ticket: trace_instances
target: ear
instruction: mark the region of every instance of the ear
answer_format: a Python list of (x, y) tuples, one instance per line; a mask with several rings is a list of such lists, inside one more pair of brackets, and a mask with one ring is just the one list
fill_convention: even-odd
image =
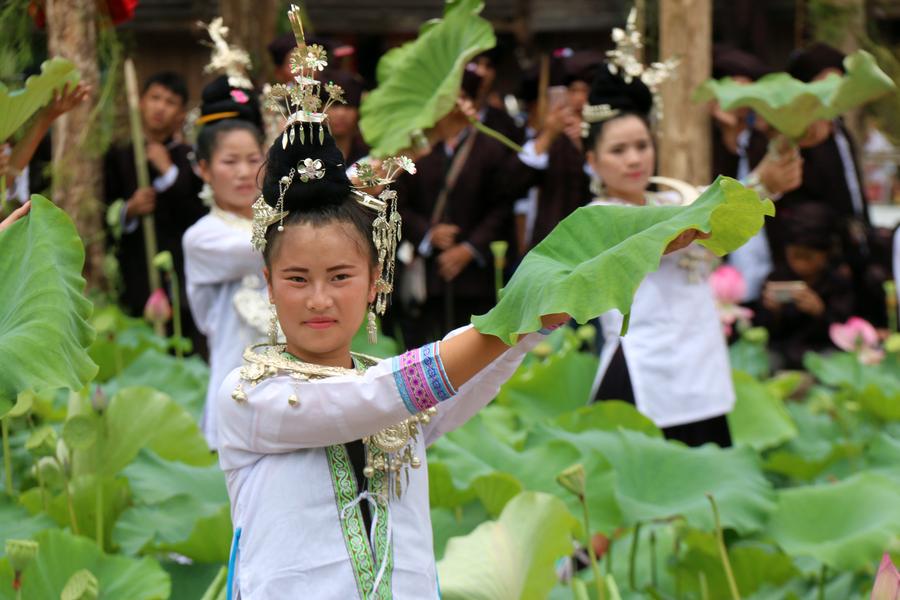
[(271, 277), (271, 273), (268, 267), (264, 265), (263, 270), (263, 274), (266, 281), (267, 288), (268, 292), (269, 302), (274, 304), (274, 297), (272, 281)]
[(200, 159), (197, 164), (200, 176), (203, 181), (208, 184), (211, 182), (211, 171), (209, 162), (205, 159)]
[(371, 281), (368, 294), (368, 303), (370, 304), (374, 303), (377, 296), (377, 283), (380, 279), (381, 275), (381, 267), (379, 266), (372, 270)]

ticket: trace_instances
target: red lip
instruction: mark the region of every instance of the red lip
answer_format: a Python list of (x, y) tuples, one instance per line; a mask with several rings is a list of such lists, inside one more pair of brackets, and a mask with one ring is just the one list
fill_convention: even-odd
[(312, 319), (304, 322), (304, 324), (314, 329), (326, 329), (336, 324), (338, 322), (333, 319), (328, 319), (319, 318), (315, 319)]
[(628, 173), (626, 176), (629, 178), (634, 179), (638, 179), (644, 176), (644, 172), (640, 172)]

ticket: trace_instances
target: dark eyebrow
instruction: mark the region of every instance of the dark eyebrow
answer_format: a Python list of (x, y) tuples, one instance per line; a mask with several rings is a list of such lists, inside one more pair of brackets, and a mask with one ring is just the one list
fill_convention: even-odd
[[(356, 267), (354, 265), (346, 264), (342, 264), (327, 268), (326, 271), (331, 272), (341, 270), (352, 269)], [(281, 272), (293, 272), (308, 273), (309, 269), (304, 267), (294, 266), (283, 268)]]

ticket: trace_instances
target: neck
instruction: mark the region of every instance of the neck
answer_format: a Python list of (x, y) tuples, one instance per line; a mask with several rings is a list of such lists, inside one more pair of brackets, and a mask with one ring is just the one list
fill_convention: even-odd
[(172, 136), (167, 132), (153, 131), (145, 128), (144, 134), (146, 139), (149, 142), (164, 143)]
[(287, 352), (302, 361), (308, 363), (322, 366), (346, 368), (353, 368), (353, 361), (350, 352), (350, 347), (348, 346), (332, 352), (322, 353), (311, 353), (300, 348), (288, 341), (286, 345)]
[(606, 195), (611, 198), (615, 198), (630, 203), (628, 204), (645, 205), (646, 203), (645, 193), (643, 191), (639, 192), (625, 192), (609, 188)]
[(242, 206), (238, 207), (234, 206), (228, 206), (224, 205), (215, 198), (215, 203), (216, 207), (223, 211), (240, 216), (247, 219), (253, 219), (253, 213), (252, 206)]

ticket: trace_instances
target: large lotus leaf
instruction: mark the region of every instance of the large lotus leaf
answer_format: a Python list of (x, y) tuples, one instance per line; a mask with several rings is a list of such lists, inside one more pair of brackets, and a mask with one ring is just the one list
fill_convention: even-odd
[[(790, 557), (771, 546), (753, 543), (742, 543), (728, 549), (729, 557), (736, 583), (742, 598), (746, 598), (767, 587), (779, 587), (800, 574)], [(704, 573), (709, 598), (730, 598), (730, 593), (715, 538), (713, 534), (690, 530), (682, 539), (683, 551), (678, 558), (670, 566), (679, 580), (682, 589), (689, 590), (700, 596), (700, 583), (699, 573)]]
[(859, 50), (844, 60), (846, 75), (832, 74), (822, 80), (806, 83), (795, 79), (786, 73), (769, 74), (750, 84), (739, 83), (730, 78), (719, 80), (710, 80), (701, 85), (694, 94), (694, 100), (700, 102), (716, 100), (725, 111), (745, 107), (751, 108), (778, 131), (793, 139), (800, 138), (811, 124), (818, 120), (829, 120), (895, 90), (893, 82), (878, 66), (874, 58), (865, 51)]
[(694, 228), (712, 235), (699, 243), (721, 256), (741, 246), (762, 227), (765, 215), (774, 215), (774, 206), (770, 200), (761, 201), (757, 194), (730, 178), (720, 177), (690, 206), (590, 206), (580, 208), (558, 225), (549, 236), (528, 253), (501, 294), (499, 303), (485, 315), (473, 317), (472, 323), (483, 333), (495, 335), (510, 344), (514, 344), (518, 334), (536, 332), (541, 328), (540, 316), (557, 313), (568, 313), (580, 324), (614, 308), (627, 315), (636, 290), (645, 276), (656, 269), (668, 244), (684, 231)]
[(651, 437), (662, 438), (663, 434), (655, 424), (639, 412), (634, 405), (623, 401), (611, 400), (595, 403), (564, 414), (555, 419), (554, 424), (561, 428), (574, 433), (601, 430), (614, 431), (621, 428), (640, 432)]
[[(35, 539), (40, 544), (37, 556), (22, 573), (21, 598), (54, 600), (59, 598), (63, 589), (71, 576), (79, 570), (87, 569), (97, 578), (99, 585), (99, 600), (164, 600), (169, 598), (171, 586), (169, 577), (156, 561), (150, 558), (136, 559), (102, 553), (91, 540), (73, 535), (61, 530), (47, 530), (36, 535)], [(12, 586), (13, 572), (5, 557), (0, 563), (0, 600), (12, 600), (15, 596)]]
[(482, 524), (467, 536), (451, 539), (443, 559), (437, 564), (442, 596), (448, 600), (534, 600), (546, 598), (556, 581), (554, 565), (559, 558), (570, 555), (572, 548), (572, 537), (578, 530), (579, 524), (559, 499), (546, 494), (525, 492), (509, 502), (498, 520)]
[[(29, 539), (39, 532), (56, 527), (56, 523), (44, 514), (31, 515), (23, 506), (15, 504), (5, 496), (0, 499), (0, 540), (17, 539)], [(5, 547), (0, 547), (0, 558), (5, 554)]]
[(67, 84), (74, 87), (78, 82), (81, 76), (72, 62), (64, 58), (56, 57), (43, 62), (41, 66), (41, 74), (28, 77), (23, 88), (11, 91), (2, 83), (0, 83), (0, 142), (6, 141), (42, 107), (52, 99), (54, 91), (62, 88)]
[(412, 145), (411, 135), (414, 131), (429, 129), (452, 110), (458, 97), (465, 65), (477, 54), (494, 46), (496, 40), (490, 23), (478, 16), (483, 6), (482, 0), (460, 0), (450, 5), (442, 19), (423, 28), (416, 40), (388, 53), (386, 67), (378, 66), (379, 86), (363, 99), (360, 111), (360, 128), (373, 156), (388, 156)]
[(535, 442), (542, 444), (548, 439), (566, 440), (578, 448), (587, 459), (598, 454), (608, 461), (615, 473), (614, 494), (623, 515), (622, 525), (630, 525), (651, 520), (682, 516), (693, 526), (706, 530), (712, 529), (713, 521), (706, 493), (713, 493), (719, 507), (723, 526), (744, 534), (761, 529), (774, 506), (774, 493), (770, 484), (762, 474), (756, 453), (747, 447), (723, 449), (711, 444), (694, 448), (625, 430), (616, 432), (592, 431), (573, 433), (561, 429), (544, 427), (529, 438), (529, 445)]
[(116, 524), (112, 539), (127, 553), (173, 551), (199, 562), (226, 562), (232, 529), (230, 521), (229, 503), (223, 475), (216, 465), (197, 467), (162, 459), (152, 451), (145, 450), (122, 472), (129, 480), (135, 504), (122, 514)]
[(873, 569), (891, 540), (900, 535), (900, 485), (893, 479), (877, 473), (861, 473), (840, 482), (793, 488), (779, 491), (777, 507), (768, 525), (768, 534), (790, 555), (809, 555), (836, 570)]
[(214, 463), (215, 459), (191, 415), (167, 395), (147, 387), (131, 387), (120, 390), (112, 397), (100, 420), (100, 432), (96, 445), (75, 453), (74, 469), (78, 472), (92, 473), (97, 472), (109, 476), (117, 474), (131, 462), (142, 448), (148, 448), (164, 459), (177, 461), (196, 466), (206, 466)]
[(736, 400), (734, 408), (727, 418), (733, 441), (739, 445), (747, 445), (759, 451), (779, 445), (797, 435), (797, 428), (785, 407), (782, 399), (769, 391), (766, 386), (748, 374), (738, 371), (733, 371), (733, 378)]
[(218, 576), (223, 567), (219, 565), (198, 563), (184, 564), (173, 562), (166, 562), (161, 565), (169, 575), (172, 582), (172, 594), (168, 600), (208, 600), (204, 594)]
[(499, 405), (510, 408), (526, 423), (530, 423), (556, 417), (565, 412), (585, 406), (589, 399), (590, 391), (597, 368), (597, 359), (594, 355), (573, 351), (550, 355), (546, 360), (532, 363), (520, 369), (503, 385), (495, 402)]
[(22, 391), (64, 387), (79, 390), (95, 375), (97, 368), (85, 351), (93, 340), (94, 333), (87, 321), (93, 307), (83, 294), (85, 282), (81, 275), (84, 259), (84, 247), (70, 218), (48, 200), (40, 196), (32, 196), (31, 214), (0, 233), (0, 243), (5, 259), (0, 262), (0, 295), (3, 299), (0, 312), (0, 399), (12, 400)]
[(119, 374), (147, 350), (152, 349), (160, 353), (166, 353), (168, 346), (166, 339), (156, 335), (150, 325), (142, 319), (133, 318), (126, 315), (116, 306), (109, 305), (97, 310), (91, 318), (91, 323), (97, 332), (97, 337), (89, 349), (90, 357), (100, 366), (95, 382), (104, 383)]
[(199, 421), (203, 411), (209, 378), (209, 366), (198, 356), (191, 356), (180, 359), (169, 354), (152, 349), (147, 349), (119, 374), (103, 386), (104, 392), (110, 397), (123, 388), (142, 386), (152, 387), (170, 396), (176, 403), (189, 412), (194, 419)]
[(70, 483), (71, 513), (69, 507), (69, 498), (63, 491), (49, 496), (44, 500), (38, 487), (32, 488), (21, 494), (19, 501), (33, 514), (44, 513), (53, 519), (59, 527), (71, 527), (71, 514), (74, 512), (79, 534), (94, 537), (97, 525), (97, 493), (98, 485), (102, 485), (102, 511), (104, 527), (104, 548), (110, 548), (112, 540), (112, 526), (127, 507), (129, 499), (128, 484), (123, 478), (104, 477), (99, 479), (92, 475), (78, 475)]
[(490, 519), (490, 515), (486, 511), (483, 505), (476, 500), (467, 504), (459, 506), (453, 509), (447, 508), (432, 508), (431, 513), (432, 528), (434, 535), (434, 548), (436, 560), (440, 560), (444, 554), (447, 543), (452, 538), (466, 535), (470, 533), (480, 524)]
[(806, 482), (824, 474), (833, 465), (844, 458), (853, 456), (861, 452), (860, 444), (847, 439), (846, 433), (830, 415), (812, 412), (808, 404), (789, 403), (786, 408), (797, 428), (799, 434), (779, 448), (771, 451), (766, 455), (764, 467), (766, 471), (781, 474), (795, 480)]

